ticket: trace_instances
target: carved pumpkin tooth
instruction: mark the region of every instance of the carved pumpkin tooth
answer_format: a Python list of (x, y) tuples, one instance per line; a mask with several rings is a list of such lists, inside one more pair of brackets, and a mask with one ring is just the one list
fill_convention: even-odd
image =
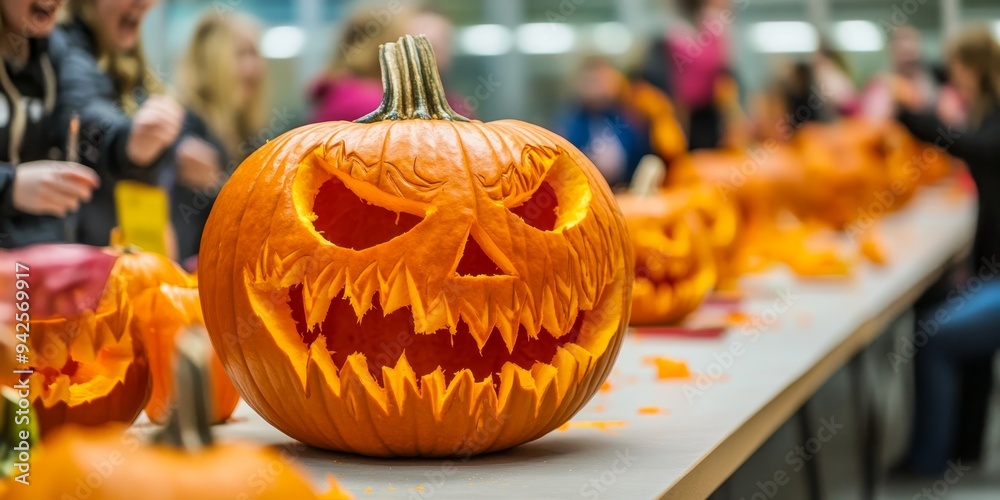
[(405, 281), (404, 265), (402, 260), (399, 260), (386, 278), (380, 280), (379, 294), (382, 308), (387, 314), (409, 304), (409, 298)]
[(499, 321), (496, 328), (499, 332), (507, 348), (508, 353), (513, 353), (519, 331), (517, 326), (505, 321)]

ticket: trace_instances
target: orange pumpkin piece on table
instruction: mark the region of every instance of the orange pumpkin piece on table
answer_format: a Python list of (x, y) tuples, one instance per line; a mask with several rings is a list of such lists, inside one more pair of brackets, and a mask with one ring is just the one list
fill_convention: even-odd
[[(466, 120), (449, 109), (427, 38), (407, 36), (380, 49), (386, 95), (378, 111), (356, 122), (330, 122), (299, 128), (269, 142), (245, 161), (221, 191), (207, 223), (199, 259), (199, 284), (206, 323), (221, 359), (242, 397), (265, 419), (293, 438), (318, 447), (377, 456), (436, 456), (469, 455), (508, 448), (541, 437), (564, 423), (592, 397), (607, 376), (620, 347), (630, 312), (633, 264), (626, 227), (609, 188), (593, 164), (567, 141), (542, 128), (512, 120), (487, 123)], [(224, 340), (238, 330), (237, 343)]]
[[(170, 405), (174, 400), (173, 369), (175, 362), (174, 345), (179, 334), (193, 327), (205, 327), (197, 288), (164, 284), (159, 287), (147, 290), (135, 302), (133, 328), (134, 335), (142, 335), (146, 342), (152, 379), (152, 394), (145, 408), (148, 417), (155, 423), (163, 423), (169, 415)], [(213, 350), (210, 377), (213, 397), (210, 423), (220, 423), (228, 419), (239, 402), (239, 395), (226, 374), (221, 362)]]
[(318, 496), (288, 459), (269, 449), (254, 445), (238, 443), (215, 444), (208, 424), (211, 389), (206, 379), (209, 361), (208, 340), (193, 333), (181, 340), (177, 373), (178, 399), (167, 425), (152, 436), (152, 443), (121, 426), (113, 425), (95, 429), (64, 428), (55, 433), (37, 449), (33, 449), (30, 485), (8, 483), (3, 500), (53, 499), (79, 496), (94, 500), (131, 500), (138, 498), (153, 500), (212, 500), (227, 498), (282, 500), (286, 499), (347, 500), (353, 497), (341, 490), (330, 475), (330, 491)]
[(663, 191), (651, 196), (618, 196), (618, 202), (627, 222), (635, 255), (636, 277), (633, 290), (631, 323), (635, 325), (676, 323), (697, 308), (716, 284), (716, 266), (710, 236), (703, 226), (697, 214), (691, 211), (683, 194), (673, 191)]

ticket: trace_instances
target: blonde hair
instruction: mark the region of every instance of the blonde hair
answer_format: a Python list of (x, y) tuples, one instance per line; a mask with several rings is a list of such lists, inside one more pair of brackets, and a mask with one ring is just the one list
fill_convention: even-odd
[(971, 103), (971, 115), (973, 124), (979, 124), (988, 112), (993, 108), (1000, 105), (1000, 46), (989, 29), (985, 26), (978, 25), (965, 28), (950, 41), (947, 56), (949, 61), (957, 62), (967, 67), (979, 78), (978, 95), (975, 102)]
[(120, 105), (125, 113), (131, 115), (138, 109), (139, 100), (136, 95), (162, 93), (163, 85), (160, 79), (150, 71), (145, 59), (141, 43), (137, 43), (133, 48), (125, 52), (115, 52), (105, 45), (96, 29), (97, 14), (94, 0), (69, 0), (68, 7), (70, 14), (81, 21), (94, 32), (97, 49), (96, 58), (100, 69), (111, 79)]
[(402, 5), (398, 2), (378, 3), (365, 2), (353, 11), (345, 20), (340, 29), (333, 55), (327, 69), (328, 76), (337, 77), (348, 75), (367, 78), (379, 79), (381, 75), (379, 56), (379, 45), (397, 41), (405, 32), (404, 24), (415, 12), (416, 6), (412, 4)]
[(223, 143), (232, 162), (241, 160), (246, 148), (240, 146), (265, 126), (266, 118), (265, 90), (263, 84), (257, 88), (255, 95), (249, 96), (248, 103), (240, 102), (238, 93), (231, 90), (236, 77), (239, 39), (245, 31), (258, 29), (258, 22), (248, 15), (235, 13), (220, 15), (211, 11), (205, 13), (197, 24), (191, 41), (180, 61), (177, 76), (177, 90), (180, 101), (204, 119), (210, 129)]

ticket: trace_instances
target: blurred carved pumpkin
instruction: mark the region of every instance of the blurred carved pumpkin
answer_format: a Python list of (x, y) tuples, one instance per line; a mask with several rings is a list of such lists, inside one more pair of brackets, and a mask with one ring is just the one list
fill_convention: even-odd
[(678, 322), (697, 308), (716, 284), (716, 267), (710, 235), (703, 225), (698, 214), (689, 205), (690, 197), (680, 192), (664, 191), (654, 196), (618, 196), (618, 202), (627, 222), (635, 255), (636, 276), (633, 290), (631, 323), (636, 325), (647, 324), (666, 324)]
[(244, 399), (263, 417), (288, 435), (314, 446), (378, 456), (430, 456), (467, 455), (503, 449), (538, 438), (565, 422), (596, 393), (617, 355), (630, 310), (633, 266), (625, 224), (608, 186), (591, 162), (565, 140), (539, 127), (516, 121), (470, 122), (448, 108), (427, 38), (409, 36), (380, 48), (386, 94), (381, 109), (355, 123), (331, 122), (300, 128), (269, 142), (246, 160), (220, 193), (203, 236), (199, 266), (201, 298), (207, 327), (228, 373)]
[(796, 213), (802, 218), (816, 218), (836, 229), (844, 229), (861, 215), (883, 185), (885, 165), (880, 153), (884, 146), (878, 129), (861, 120), (842, 120), (832, 124), (809, 123), (800, 127), (796, 136), (796, 142), (800, 150), (805, 173), (804, 183), (801, 187), (807, 196), (801, 198), (804, 202), (797, 207)]
[(716, 290), (735, 290), (737, 281), (742, 271), (739, 264), (742, 241), (740, 217), (734, 200), (724, 198), (717, 190), (704, 186), (695, 186), (687, 189), (678, 190), (678, 196), (683, 196), (688, 209), (697, 214), (708, 235), (713, 252), (717, 276)]
[(137, 498), (172, 500), (190, 500), (232, 498), (284, 500), (288, 498), (342, 500), (352, 498), (339, 488), (331, 476), (331, 492), (317, 496), (289, 458), (264, 447), (239, 443), (214, 444), (207, 422), (208, 391), (204, 391), (207, 362), (207, 346), (192, 349), (202, 354), (183, 354), (178, 381), (184, 389), (168, 425), (154, 436), (152, 443), (121, 425), (109, 425), (97, 429), (69, 427), (59, 430), (32, 452), (30, 486), (10, 482), (3, 498), (9, 500), (84, 498), (91, 500), (131, 500)]
[(668, 186), (709, 186), (724, 203), (735, 203), (739, 210), (741, 239), (748, 246), (754, 246), (763, 234), (770, 231), (780, 213), (802, 203), (802, 184), (805, 178), (800, 159), (793, 148), (773, 143), (746, 151), (728, 150), (710, 150), (696, 151), (674, 163), (671, 167)]
[(129, 325), (132, 318), (132, 309), (127, 295), (125, 277), (112, 273), (96, 307), (67, 316), (32, 317), (30, 343), (32, 355), (30, 362), (35, 374), (30, 375), (31, 397), (44, 435), (65, 423), (94, 426), (112, 422), (131, 423), (145, 406), (150, 393), (149, 368), (141, 338), (131, 335)]
[[(143, 336), (147, 347), (152, 380), (152, 393), (145, 409), (148, 416), (153, 423), (163, 423), (168, 417), (171, 403), (174, 399), (173, 370), (176, 361), (174, 347), (178, 335), (193, 327), (204, 328), (204, 321), (197, 287), (181, 287), (164, 284), (159, 287), (150, 289), (141, 294), (134, 304), (135, 316), (132, 325), (134, 334)], [(239, 396), (225, 372), (220, 361), (213, 351), (210, 378), (213, 397), (210, 423), (220, 423), (229, 418), (239, 401)]]

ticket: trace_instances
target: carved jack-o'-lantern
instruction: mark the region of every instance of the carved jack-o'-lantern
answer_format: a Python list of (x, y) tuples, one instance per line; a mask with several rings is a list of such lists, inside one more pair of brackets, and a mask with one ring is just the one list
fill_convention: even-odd
[(711, 237), (702, 224), (699, 214), (690, 209), (686, 193), (664, 191), (652, 196), (618, 196), (619, 204), (627, 222), (635, 253), (636, 277), (633, 291), (632, 324), (666, 324), (676, 322), (697, 308), (715, 285), (717, 276)]
[(606, 183), (592, 164), (567, 141), (546, 130), (517, 121), (469, 122), (448, 108), (427, 39), (406, 37), (381, 49), (386, 96), (380, 109), (357, 123), (333, 122), (303, 127), (273, 140), (247, 159), (219, 195), (207, 225), (200, 252), (199, 281), (206, 324), (223, 364), (243, 398), (271, 423), (294, 438), (315, 446), (379, 456), (472, 454), (510, 447), (542, 436), (568, 420), (598, 389), (616, 357), (628, 318), (633, 265), (625, 225)]
[(859, 208), (865, 207), (879, 190), (884, 174), (885, 165), (880, 156), (883, 150), (882, 137), (878, 129), (860, 120), (844, 120), (831, 124), (807, 124), (799, 129), (796, 138), (806, 175), (802, 189), (806, 194), (796, 212), (803, 218), (817, 218), (835, 229), (843, 229), (858, 218), (860, 214)]
[(56, 316), (32, 319), (30, 343), (34, 373), (29, 378), (33, 403), (43, 434), (65, 424), (74, 424), (94, 426), (112, 422), (130, 423), (139, 415), (150, 394), (149, 367), (141, 339), (128, 333), (132, 312), (123, 276), (113, 273), (95, 310), (85, 310), (68, 317)]

